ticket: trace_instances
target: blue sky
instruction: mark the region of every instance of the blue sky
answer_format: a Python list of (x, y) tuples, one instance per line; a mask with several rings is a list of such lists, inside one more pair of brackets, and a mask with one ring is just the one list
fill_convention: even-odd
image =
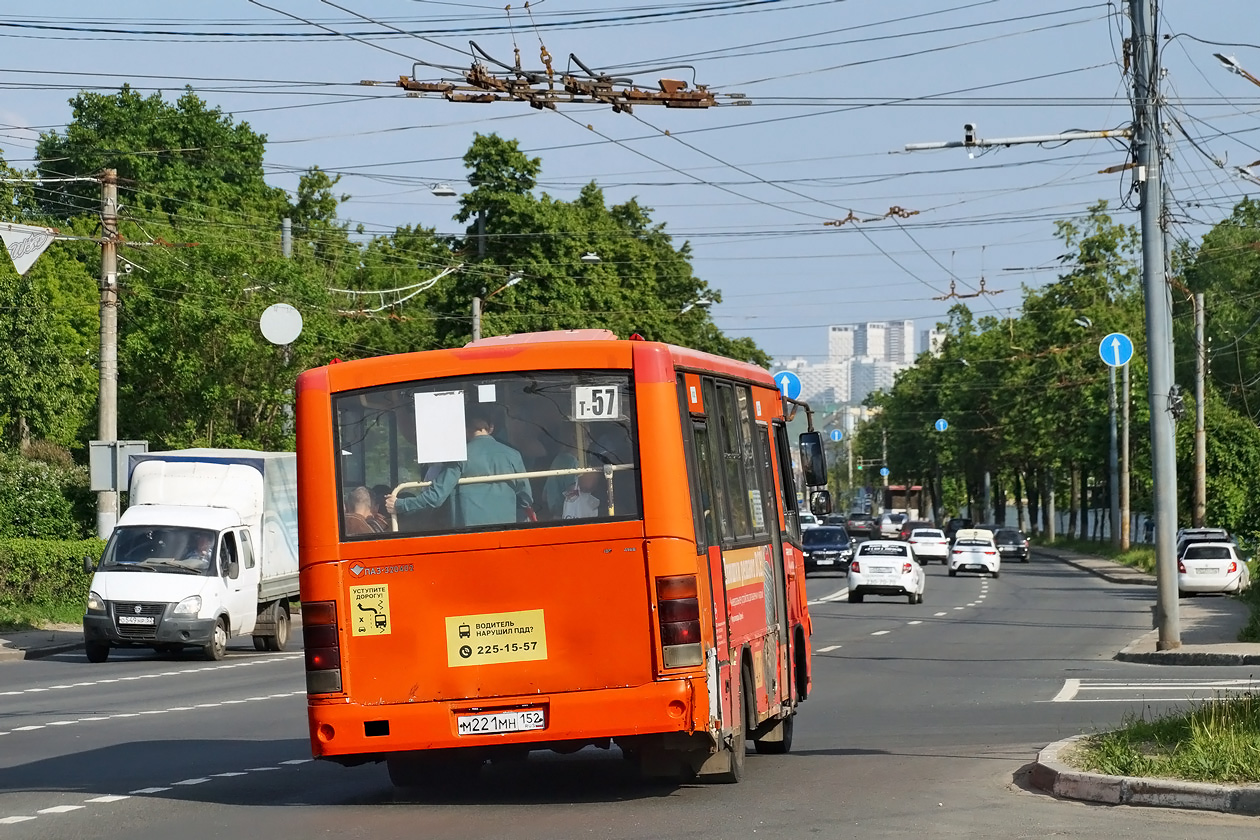
[[(636, 196), (679, 241), (691, 241), (696, 272), (724, 295), (712, 316), (730, 334), (750, 336), (777, 358), (825, 356), (827, 324), (912, 317), (925, 329), (944, 316), (951, 280), (958, 292), (1002, 291), (969, 301), (977, 312), (1007, 315), (1020, 305), (1020, 286), (1052, 281), (1061, 250), (1053, 224), (1105, 198), (1121, 221), (1138, 224), (1128, 175), (1097, 172), (1126, 161), (1126, 150), (1109, 140), (1001, 148), (972, 156), (962, 149), (905, 153), (905, 143), (962, 140), (963, 123), (975, 123), (984, 139), (1124, 127), (1130, 118), (1122, 54), (1127, 4), (1021, 0), (718, 0), (544, 0), (506, 10), (501, 2), (260, 0), (181, 4), (135, 1), (113, 6), (104, 25), (99, 3), (63, 0), (36, 13), (0, 13), (0, 148), (12, 165), (29, 166), (37, 131), (60, 130), (70, 117), (67, 101), (78, 88), (107, 90), (125, 83), (175, 96), (184, 84), (268, 136), (268, 179), (288, 189), (311, 164), (342, 174), (343, 218), (383, 234), (404, 223), (455, 231), (454, 200), (431, 195), (434, 183), (467, 189), (461, 159), (475, 132), (498, 132), (542, 159), (541, 190), (567, 200), (594, 179), (612, 204)], [(1196, 239), (1255, 186), (1233, 171), (1260, 159), (1260, 87), (1224, 69), (1212, 54), (1220, 51), (1260, 76), (1254, 2), (1167, 0), (1160, 10), (1172, 154), (1168, 169), (1174, 194), (1174, 237)], [(409, 98), (394, 86), (360, 87), (360, 80), (391, 82), (421, 61), (416, 77), (436, 81), (470, 65), (469, 40), (497, 59), (539, 69), (540, 40), (561, 70), (574, 53), (584, 64), (653, 88), (662, 76), (710, 86), (725, 104), (705, 111), (639, 107), (631, 116), (593, 105), (567, 105), (552, 113), (515, 103), (481, 105)], [(865, 222), (828, 226), (852, 213)], [(915, 215), (883, 218), (896, 206)]]

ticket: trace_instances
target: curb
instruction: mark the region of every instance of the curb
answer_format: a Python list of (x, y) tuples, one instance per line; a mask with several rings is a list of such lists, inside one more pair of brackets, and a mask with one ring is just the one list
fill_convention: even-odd
[(1120, 651), (1114, 657), (1115, 661), (1143, 664), (1165, 665), (1172, 664), (1190, 666), (1227, 666), (1256, 665), (1260, 664), (1260, 654), (1178, 650), (1172, 651), (1135, 650), (1143, 646), (1143, 642), (1158, 636), (1158, 631), (1152, 631)]
[(1061, 761), (1059, 757), (1088, 735), (1078, 735), (1049, 745), (1039, 753), (1031, 774), (1031, 784), (1044, 791), (1063, 798), (1109, 804), (1206, 810), (1251, 816), (1260, 815), (1260, 785), (1236, 786), (1172, 780), (1107, 775), (1076, 770)]
[(83, 649), (84, 645), (82, 641), (43, 646), (27, 649), (21, 649), (6, 647), (0, 647), (0, 663), (11, 661), (18, 661), (43, 658), (61, 653)]
[[(1100, 569), (1093, 565), (1080, 562), (1076, 559), (1059, 553), (1048, 553), (1054, 549), (1048, 550), (1042, 547), (1035, 547), (1034, 551), (1046, 557), (1066, 563), (1078, 569), (1089, 572), (1110, 582), (1119, 584), (1128, 585), (1157, 586), (1157, 580), (1154, 575), (1135, 570), (1122, 574), (1115, 573), (1109, 570)], [(1095, 562), (1103, 562), (1121, 569), (1127, 569), (1131, 568), (1110, 561), (1099, 558)]]

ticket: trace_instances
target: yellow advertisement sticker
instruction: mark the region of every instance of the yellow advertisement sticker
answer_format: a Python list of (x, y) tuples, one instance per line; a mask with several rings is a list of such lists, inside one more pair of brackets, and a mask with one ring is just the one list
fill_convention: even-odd
[(378, 584), (350, 586), (351, 601), (350, 610), (352, 618), (352, 636), (387, 635), (391, 633), (390, 610), (388, 584)]
[(525, 610), (513, 612), (445, 617), (449, 667), (455, 667), (542, 660), (548, 659), (543, 610)]

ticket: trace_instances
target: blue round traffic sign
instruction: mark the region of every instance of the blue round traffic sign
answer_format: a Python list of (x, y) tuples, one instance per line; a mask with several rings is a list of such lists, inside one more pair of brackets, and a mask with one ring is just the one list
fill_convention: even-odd
[(941, 418), (935, 422), (934, 427), (937, 431), (943, 432), (948, 428), (948, 424), (945, 419)]
[(829, 436), (832, 441), (837, 442), (841, 441), (843, 437), (842, 431), (838, 429), (832, 429)]
[(1126, 365), (1131, 359), (1134, 353), (1134, 346), (1132, 340), (1126, 335), (1122, 333), (1111, 333), (1102, 339), (1099, 346), (1099, 355), (1108, 366), (1118, 367)]
[(882, 477), (886, 477), (891, 473), (887, 467), (880, 468), (880, 474)]
[(789, 371), (782, 371), (774, 375), (774, 379), (780, 392), (788, 399), (798, 399), (801, 394), (802, 387), (800, 378), (796, 374)]

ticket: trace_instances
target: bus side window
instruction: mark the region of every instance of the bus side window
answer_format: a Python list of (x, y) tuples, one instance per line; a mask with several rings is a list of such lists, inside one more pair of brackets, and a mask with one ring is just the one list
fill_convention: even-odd
[(788, 534), (792, 541), (799, 544), (801, 537), (800, 533), (798, 504), (795, 483), (791, 463), (791, 452), (785, 424), (779, 419), (773, 422), (775, 455), (779, 470), (779, 479), (785, 524)]
[[(695, 458), (698, 475), (697, 490), (700, 497), (701, 515), (703, 519), (707, 546), (720, 546), (720, 533), (718, 529), (718, 516), (721, 509), (721, 501), (714, 491), (713, 469), (708, 429), (703, 423), (695, 423), (692, 431), (694, 442)], [(724, 524), (726, 517), (721, 517)]]

